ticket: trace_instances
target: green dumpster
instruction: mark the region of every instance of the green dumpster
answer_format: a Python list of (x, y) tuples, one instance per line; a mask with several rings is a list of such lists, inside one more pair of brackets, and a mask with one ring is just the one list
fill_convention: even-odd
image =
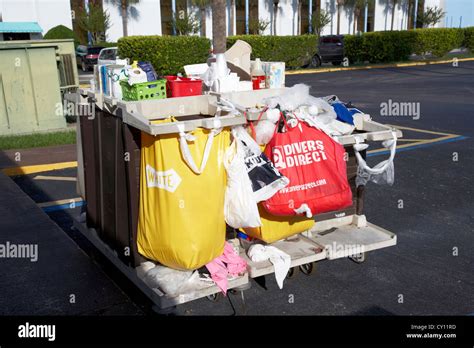
[[(10, 135), (62, 129), (66, 128), (66, 121), (64, 115), (61, 93), (61, 88), (64, 84), (62, 65), (64, 58), (59, 52), (69, 46), (74, 47), (72, 42), (58, 42), (46, 40), (42, 40), (35, 44), (31, 41), (0, 42), (0, 135)], [(75, 67), (75, 57), (68, 53), (69, 67)], [(77, 79), (77, 75), (71, 75), (69, 87), (73, 87)]]

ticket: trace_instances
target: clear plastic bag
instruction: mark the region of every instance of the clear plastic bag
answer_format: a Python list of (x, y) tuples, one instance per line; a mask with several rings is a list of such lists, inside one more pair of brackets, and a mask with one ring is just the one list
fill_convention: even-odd
[(284, 93), (278, 96), (267, 98), (263, 101), (268, 107), (273, 109), (279, 106), (280, 110), (294, 112), (298, 107), (303, 106), (312, 107), (312, 110), (317, 112), (318, 117), (328, 117), (334, 119), (338, 118), (333, 108), (326, 100), (312, 96), (309, 93), (310, 86), (303, 84), (297, 84), (292, 87), (287, 89)]
[(356, 181), (356, 186), (366, 185), (369, 180), (377, 184), (382, 184), (393, 185), (395, 172), (394, 167), (394, 159), (396, 151), (396, 133), (392, 132), (393, 139), (384, 141), (382, 144), (385, 148), (390, 149), (390, 155), (389, 159), (383, 161), (371, 168), (362, 157), (359, 152), (360, 151), (367, 149), (368, 145), (357, 143), (354, 146), (355, 153), (358, 163), (358, 167)]
[(393, 185), (394, 181), (394, 165), (393, 161), (390, 162), (388, 160), (381, 162), (374, 167), (375, 170), (382, 167), (388, 162), (389, 162), (386, 169), (382, 172), (378, 174), (372, 174), (366, 171), (364, 171), (362, 167), (358, 167), (357, 175), (356, 180), (356, 186), (366, 185), (368, 181), (372, 181), (376, 184), (382, 184)]
[(154, 264), (150, 262), (146, 262), (141, 264), (137, 269), (137, 272), (144, 282), (152, 288), (157, 288), (163, 291), (166, 295), (173, 296), (185, 292), (191, 291), (194, 286), (199, 282), (199, 273), (196, 271), (184, 271), (172, 269), (164, 266)]

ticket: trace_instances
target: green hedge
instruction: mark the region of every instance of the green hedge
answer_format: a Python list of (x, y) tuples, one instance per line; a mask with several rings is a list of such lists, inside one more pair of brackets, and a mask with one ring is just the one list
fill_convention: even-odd
[[(451, 50), (463, 46), (467, 47), (474, 52), (474, 27), (461, 29), (453, 28), (420, 29), (405, 31), (394, 31), (374, 32), (357, 35), (348, 35), (344, 36), (345, 50), (345, 55), (351, 63), (363, 62), (378, 63), (402, 61), (407, 60), (412, 53), (423, 54), (430, 52), (436, 56), (443, 56)], [(183, 71), (183, 66), (189, 64), (202, 63), (206, 61), (210, 48), (210, 43), (208, 39), (195, 36), (134, 36), (119, 39), (118, 44), (120, 57), (127, 57), (132, 60), (143, 60), (151, 62), (159, 74), (175, 74)], [(288, 69), (298, 68), (306, 65), (317, 50), (317, 35), (280, 36), (242, 35), (227, 37), (227, 48), (231, 47), (238, 39), (248, 42), (252, 47), (252, 59), (259, 58), (263, 61), (284, 61)]]
[(371, 63), (375, 63), (401, 61), (407, 60), (412, 53), (421, 55), (429, 52), (435, 56), (439, 57), (443, 56), (453, 49), (463, 46), (470, 47), (474, 47), (474, 28), (467, 28), (463, 29), (455, 28), (428, 28), (405, 31), (394, 31), (374, 32), (357, 35), (347, 35), (344, 37), (345, 45), (345, 54), (352, 63), (367, 61)]
[(464, 39), (463, 46), (467, 48), (472, 52), (470, 53), (474, 53), (474, 27), (467, 27), (469, 28), (464, 28)]
[(464, 29), (452, 28), (428, 28), (424, 29), (419, 29), (415, 30), (416, 34), (416, 41), (414, 47), (414, 53), (419, 54), (424, 54), (425, 52), (429, 52), (438, 57), (443, 56), (453, 49), (461, 47), (464, 40)]
[(390, 62), (407, 60), (410, 55), (413, 51), (413, 45), (416, 34), (412, 31), (386, 31), (382, 32), (374, 32), (358, 35), (348, 35), (344, 36), (345, 55), (351, 63), (368, 61), (372, 63)]
[(98, 46), (107, 47), (117, 47), (118, 43), (116, 42), (98, 42), (94, 45)]
[(135, 60), (150, 61), (153, 65), (158, 74), (163, 75), (175, 74), (179, 72), (184, 72), (183, 66), (188, 64), (205, 63), (208, 57), (210, 48), (210, 40), (197, 36), (132, 36), (122, 38), (118, 40), (119, 57), (128, 57), (131, 61)]
[(80, 43), (75, 33), (70, 29), (63, 25), (59, 25), (57, 26), (52, 28), (42, 37), (45, 39), (74, 39), (74, 42), (76, 46)]
[(285, 36), (272, 36), (248, 35), (227, 37), (227, 47), (229, 48), (239, 39), (249, 43), (252, 47), (252, 59), (259, 58), (263, 61), (279, 61), (287, 63), (285, 64), (288, 69), (301, 67), (309, 63), (310, 60), (317, 50), (317, 35)]

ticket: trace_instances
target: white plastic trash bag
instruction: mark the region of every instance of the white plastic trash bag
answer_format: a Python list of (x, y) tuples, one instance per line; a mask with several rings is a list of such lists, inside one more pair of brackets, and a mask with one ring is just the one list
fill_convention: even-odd
[(358, 163), (358, 167), (356, 181), (356, 187), (366, 185), (369, 180), (377, 184), (384, 184), (393, 185), (394, 181), (394, 159), (396, 151), (396, 144), (397, 140), (396, 133), (392, 132), (393, 139), (384, 141), (381, 145), (390, 150), (390, 155), (388, 159), (381, 162), (371, 168), (362, 157), (359, 152), (367, 149), (368, 145), (359, 143), (358, 139), (356, 138), (357, 143), (353, 145), (355, 152), (354, 150)]
[(233, 228), (256, 227), (261, 226), (261, 222), (256, 200), (255, 201), (251, 182), (246, 168), (243, 145), (240, 140), (234, 137), (232, 144), (227, 150), (224, 157), (224, 163), (227, 173), (227, 185), (225, 194), (224, 213), (226, 223)]
[(157, 265), (148, 261), (141, 264), (137, 269), (137, 274), (146, 284), (152, 288), (157, 288), (163, 291), (168, 296), (175, 296), (181, 293), (191, 291), (200, 282), (199, 273), (196, 271), (184, 271), (172, 269), (161, 265)]

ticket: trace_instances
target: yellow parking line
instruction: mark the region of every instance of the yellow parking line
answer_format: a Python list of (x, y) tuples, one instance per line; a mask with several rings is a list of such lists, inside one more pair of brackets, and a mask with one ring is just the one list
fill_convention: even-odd
[(57, 176), (47, 176), (39, 175), (35, 177), (34, 176), (34, 180), (44, 180), (61, 181), (77, 181), (77, 178), (75, 177)]
[(413, 128), (402, 126), (395, 125), (385, 124), (386, 126), (395, 127), (395, 128), (409, 130), (423, 133), (439, 135), (444, 135), (442, 136), (451, 135), (459, 136), (460, 135), (449, 133), (440, 132), (427, 130), (421, 129)]
[(22, 175), (32, 174), (36, 173), (49, 171), (61, 169), (77, 167), (77, 161), (73, 161), (69, 162), (63, 162), (57, 163), (45, 164), (26, 166), (11, 167), (2, 169), (3, 173), (9, 176)]
[[(460, 135), (456, 135), (452, 134), (454, 135), (449, 135), (432, 139), (428, 139), (412, 143), (401, 145), (397, 145), (396, 149), (398, 149), (426, 144), (433, 143), (450, 139), (458, 137)], [(381, 149), (371, 150), (367, 152), (369, 153), (375, 153), (387, 151), (387, 149), (385, 148), (379, 148)]]
[[(418, 62), (414, 62), (400, 63), (390, 64), (374, 65), (362, 66), (346, 67), (328, 68), (310, 69), (298, 70), (286, 71), (285, 74), (287, 75), (304, 74), (323, 73), (327, 72), (344, 71), (362, 70), (377, 69), (386, 68), (403, 67), (418, 66), (433, 65), (442, 64), (453, 63), (453, 59), (449, 60), (434, 61)], [(469, 61), (474, 61), (474, 58), (458, 58), (457, 60), (458, 62)]]

